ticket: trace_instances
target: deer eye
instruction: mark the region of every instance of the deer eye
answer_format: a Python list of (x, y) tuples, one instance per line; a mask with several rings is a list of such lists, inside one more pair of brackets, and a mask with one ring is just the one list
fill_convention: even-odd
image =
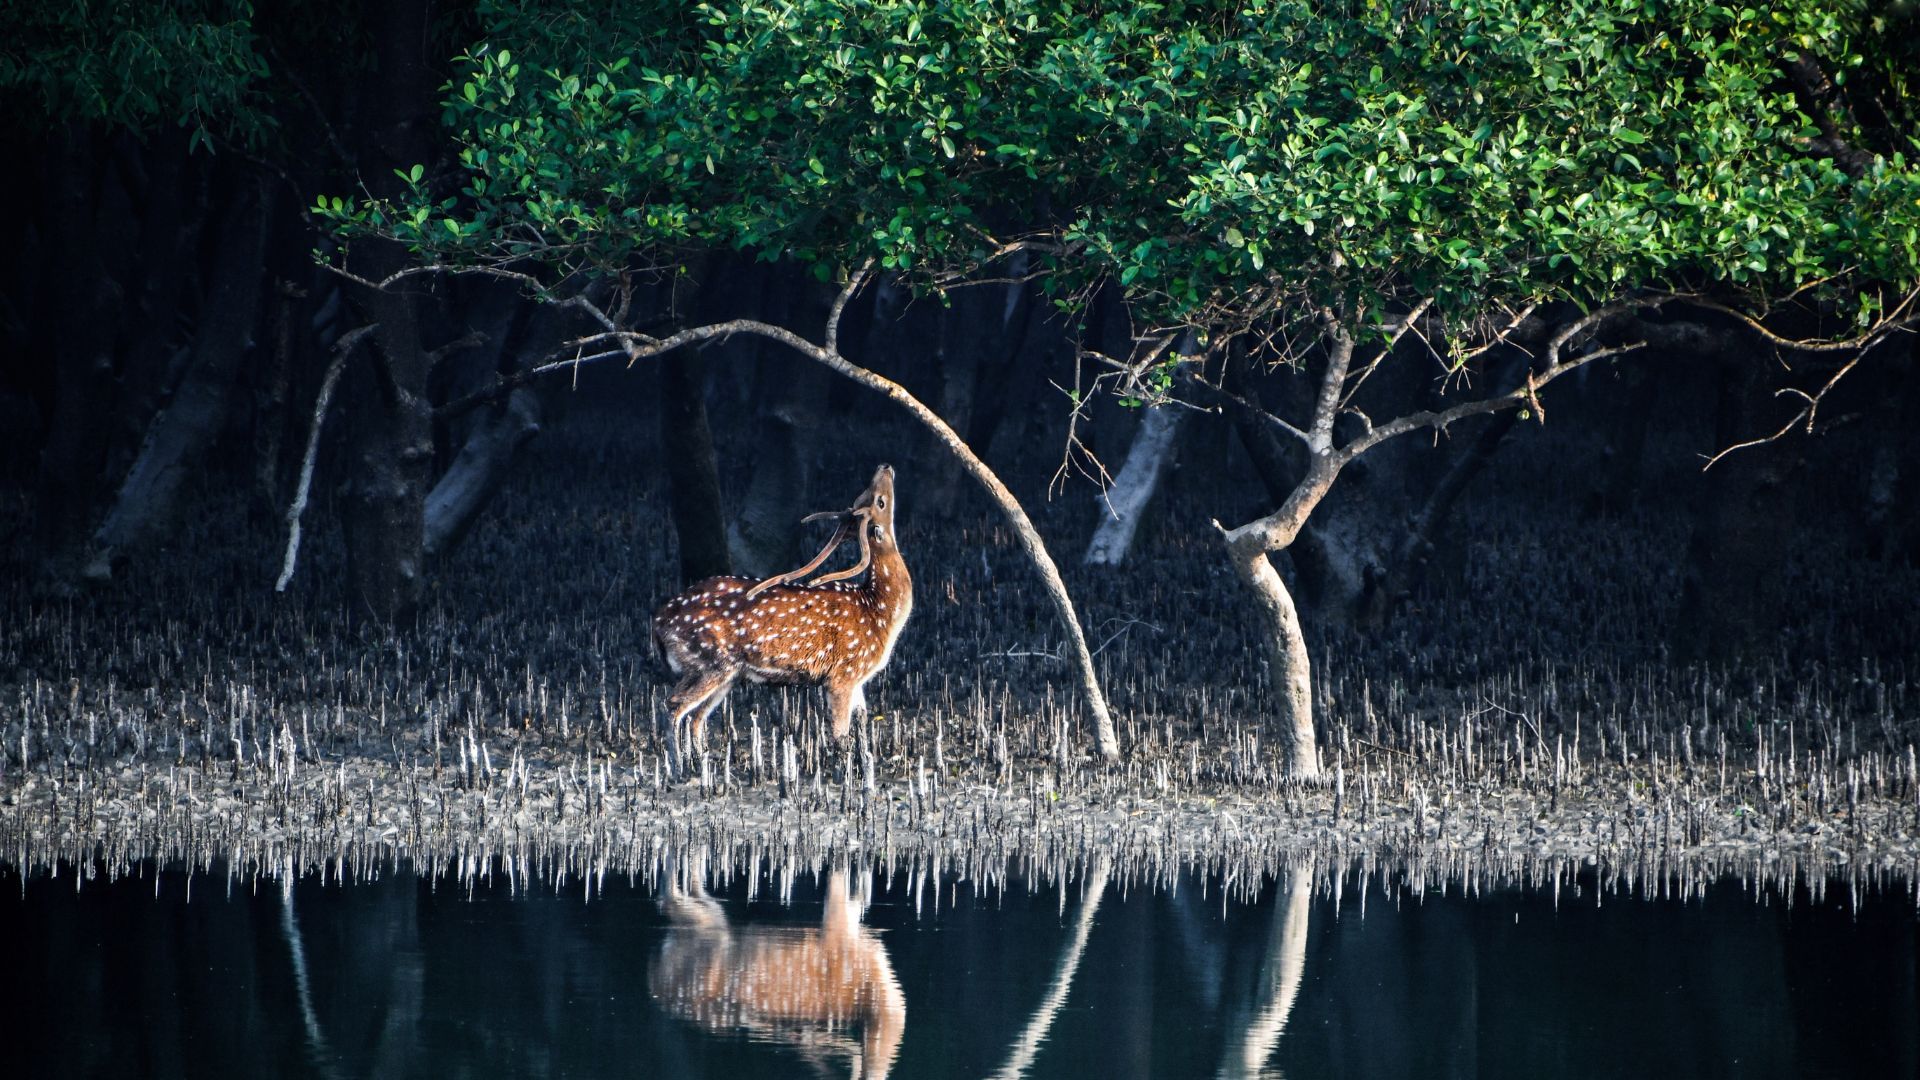
[(880, 509), (886, 509), (887, 501), (884, 496), (876, 497), (876, 507)]

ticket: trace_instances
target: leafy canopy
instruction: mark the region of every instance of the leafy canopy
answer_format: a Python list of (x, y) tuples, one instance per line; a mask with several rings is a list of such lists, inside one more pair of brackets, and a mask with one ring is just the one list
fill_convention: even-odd
[(262, 87), (268, 73), (255, 24), (253, 5), (242, 0), (10, 0), (0, 44), (0, 103), (49, 123), (84, 122), (141, 130), (173, 125), (189, 130), (195, 146), (209, 146), (215, 136), (254, 141), (272, 124)]
[(1866, 286), (1859, 317), (1875, 314), (1879, 289), (1907, 290), (1920, 281), (1920, 179), (1897, 107), (1835, 121), (1875, 157), (1857, 178), (1817, 149), (1821, 131), (1784, 71), (1788, 59), (1810, 57), (1847, 93), (1850, 76), (1898, 95), (1912, 56), (1913, 19), (1874, 0), (1792, 0), (1750, 7), (1698, 0), (1311, 0), (1113, 5), (1046, 0), (784, 0), (778, 3), (573, 5), (542, 0), (489, 0), (480, 11), (482, 38), (458, 60), (444, 110), (459, 162), (447, 175), (409, 171), (410, 194), (396, 201), (321, 200), (345, 232), (398, 236), (435, 261), (609, 271), (714, 245), (808, 260), (826, 277), (869, 258), (912, 276), (966, 271), (1016, 239), (1041, 239), (1059, 281), (1071, 288), (1114, 279), (1150, 317), (1209, 325), (1282, 303), (1405, 304), (1417, 297), (1462, 314), (1559, 298), (1590, 305), (1638, 288), (1711, 290), (1751, 303), (1817, 283)]

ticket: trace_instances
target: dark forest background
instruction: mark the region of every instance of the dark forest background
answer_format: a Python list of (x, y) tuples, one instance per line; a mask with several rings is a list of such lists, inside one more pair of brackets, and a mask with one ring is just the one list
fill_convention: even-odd
[[(58, 611), (125, 620), (301, 611), (401, 635), (465, 618), (553, 618), (552, 603), (619, 609), (636, 626), (618, 663), (642, 679), (638, 623), (685, 582), (714, 572), (771, 573), (802, 561), (819, 539), (796, 525), (805, 512), (843, 505), (880, 460), (900, 468), (903, 546), (935, 615), (906, 658), (919, 688), (959, 663), (974, 669), (981, 696), (1023, 660), (1044, 695), (1055, 638), (987, 501), (942, 448), (888, 402), (771, 342), (743, 337), (493, 391), (571, 331), (569, 316), (489, 277), (441, 277), (396, 294), (371, 291), (332, 271), (340, 241), (310, 213), (316, 193), (379, 189), (407, 162), (444, 160), (435, 105), (448, 74), (419, 43), (460, 38), (464, 14), (402, 2), (332, 14), (263, 6), (253, 26), (270, 67), (246, 113), (259, 132), (179, 123), (156, 103), (100, 110), (76, 98), (50, 110), (31, 80), (16, 80), (0, 126), (12, 163), (0, 183), (0, 569), (17, 619)], [(1910, 333), (1888, 339), (1820, 407), (1819, 425), (1702, 465), (1715, 451), (1775, 432), (1799, 408), (1775, 395), (1786, 360), (1731, 328), (1591, 365), (1544, 396), (1545, 416), (1481, 416), (1405, 439), (1358, 463), (1282, 561), (1322, 654), (1357, 655), (1416, 680), (1460, 686), (1524, 641), (1529, 655), (1632, 669), (1846, 670), (1853, 682), (1909, 678), (1920, 545), (1920, 374)], [(1295, 485), (1299, 464), (1260, 418), (1232, 401), (1193, 397), (1134, 550), (1120, 566), (1078, 565), (1104, 509), (1102, 477), (1118, 471), (1151, 409), (1087, 390), (1086, 348), (1124, 356), (1137, 329), (1117, 286), (1065, 314), (1039, 282), (992, 282), (933, 295), (887, 277), (855, 297), (841, 319), (841, 352), (931, 404), (1020, 495), (1088, 605), (1089, 638), (1145, 687), (1165, 662), (1189, 693), (1219, 681), (1257, 695), (1258, 637), (1223, 571), (1215, 519), (1231, 524), (1270, 511)], [(637, 283), (627, 320), (654, 329), (750, 316), (816, 339), (837, 290), (800, 264), (719, 249)], [(319, 440), (299, 567), (287, 594), (274, 592), (322, 385), (344, 355)], [(1444, 370), (1403, 363), (1369, 391), (1405, 412), (1441, 400)], [(1279, 410), (1312, 390), (1286, 367), (1247, 373), (1241, 396)], [(406, 321), (413, 353), (343, 349), (358, 327)], [(939, 608), (969, 604), (970, 656), (953, 656)], [(13, 656), (17, 686), (54, 669), (29, 646)], [(417, 562), (380, 553), (395, 530), (423, 537)], [(574, 628), (558, 651), (594, 652)], [(393, 371), (420, 373), (424, 402)]]

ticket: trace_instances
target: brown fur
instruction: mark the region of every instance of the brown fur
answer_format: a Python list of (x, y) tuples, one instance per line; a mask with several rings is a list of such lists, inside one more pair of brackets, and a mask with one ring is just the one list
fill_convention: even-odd
[[(912, 606), (912, 584), (894, 534), (893, 470), (884, 464), (846, 518), (857, 526), (871, 559), (866, 581), (857, 585), (843, 581), (812, 585), (722, 577), (704, 580), (664, 604), (653, 620), (654, 641), (679, 679), (668, 699), (673, 730), (688, 719), (693, 745), (701, 743), (705, 722), (738, 678), (778, 685), (825, 686), (834, 736), (846, 736), (854, 708), (865, 708), (863, 685), (884, 667)], [(851, 533), (844, 526), (829, 548)]]

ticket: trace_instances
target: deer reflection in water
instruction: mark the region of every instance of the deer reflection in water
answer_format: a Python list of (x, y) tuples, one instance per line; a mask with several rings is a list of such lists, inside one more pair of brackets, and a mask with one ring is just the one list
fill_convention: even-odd
[(684, 886), (670, 873), (661, 904), (672, 926), (650, 973), (650, 991), (666, 1012), (712, 1031), (743, 1031), (792, 1046), (823, 1076), (829, 1075), (832, 1058), (850, 1059), (853, 1078), (879, 1080), (887, 1075), (898, 1052), (905, 1021), (905, 999), (879, 936), (861, 925), (864, 879), (858, 895), (849, 894), (847, 870), (837, 869), (830, 874), (821, 928), (730, 926), (719, 903), (707, 894), (697, 874)]

